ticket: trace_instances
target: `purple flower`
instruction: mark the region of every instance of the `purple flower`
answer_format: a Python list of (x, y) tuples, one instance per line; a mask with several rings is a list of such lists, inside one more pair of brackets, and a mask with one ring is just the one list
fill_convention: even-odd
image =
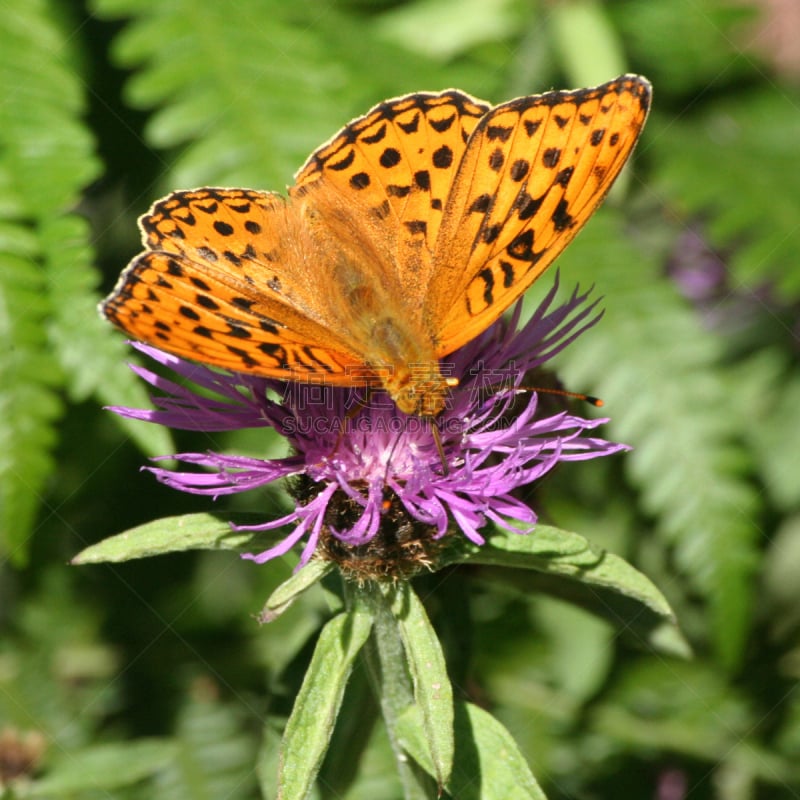
[[(586, 434), (606, 420), (581, 418), (568, 413), (542, 414), (537, 393), (525, 389), (527, 372), (543, 365), (601, 317), (577, 290), (562, 306), (553, 307), (558, 281), (526, 325), (518, 329), (522, 305), (445, 360), (442, 373), (459, 379), (445, 410), (434, 420), (402, 414), (384, 391), (335, 387), (265, 379), (238, 373), (221, 372), (188, 362), (139, 343), (135, 347), (201, 389), (202, 393), (135, 366), (136, 373), (162, 393), (152, 399), (157, 410), (112, 408), (121, 415), (183, 429), (209, 432), (269, 426), (286, 436), (292, 453), (284, 458), (264, 459), (208, 453), (184, 453), (172, 456), (184, 464), (212, 469), (208, 473), (149, 468), (161, 482), (186, 492), (216, 496), (244, 491), (287, 477), (297, 502), (291, 513), (258, 525), (233, 527), (237, 530), (266, 531), (292, 526), (291, 532), (271, 549), (243, 556), (260, 563), (281, 555), (303, 541), (301, 566), (317, 551), (359, 577), (406, 576), (434, 563), (449, 532), (460, 531), (472, 544), (484, 544), (481, 528), (489, 522), (516, 533), (531, 531), (536, 522), (536, 513), (514, 496), (514, 490), (540, 478), (561, 461), (581, 460), (614, 453), (627, 448)], [(431, 428), (437, 426), (441, 453)]]

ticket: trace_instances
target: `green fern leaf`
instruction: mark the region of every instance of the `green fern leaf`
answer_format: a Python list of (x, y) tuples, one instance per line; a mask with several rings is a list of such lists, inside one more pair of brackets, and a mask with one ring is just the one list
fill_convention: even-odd
[[(354, 100), (346, 62), (334, 69), (324, 60), (331, 48), (322, 47), (313, 28), (291, 25), (291, 6), (278, 0), (257, 0), (248, 4), (194, 4), (189, 15), (181, 2), (151, 3), (95, 0), (96, 13), (107, 17), (128, 14), (133, 18), (117, 40), (112, 52), (120, 64), (138, 69), (127, 89), (130, 103), (141, 108), (162, 107), (153, 115), (146, 133), (151, 144), (163, 148), (186, 146), (174, 166), (170, 181), (179, 186), (220, 183), (282, 188), (312, 149), (332, 134), (326, 121), (348, 116), (348, 103)], [(326, 12), (333, 30), (339, 22), (330, 8)], [(282, 48), (284, 42), (291, 42), (291, 55)]]
[[(0, 127), (0, 271), (0, 324), (5, 345), (0, 360), (0, 441), (3, 453), (0, 469), (0, 530), (18, 562), (24, 562), (27, 541), (46, 480), (54, 468), (51, 453), (57, 439), (54, 426), (63, 411), (57, 392), (63, 385), (74, 399), (83, 399), (92, 390), (100, 392), (120, 375), (118, 382), (134, 388), (134, 377), (125, 375), (121, 344), (112, 340), (100, 326), (95, 308), (97, 276), (91, 267), (88, 227), (71, 212), (83, 187), (99, 173), (100, 166), (93, 153), (93, 141), (80, 118), (84, 112), (83, 81), (69, 68), (71, 35), (59, 28), (60, 18), (50, 18), (47, 3), (15, 0), (4, 9), (4, 24), (0, 32), (0, 93), (3, 98), (3, 123)], [(131, 389), (127, 396), (146, 403), (143, 389)], [(162, 451), (169, 448), (168, 439), (157, 431), (155, 437)]]
[(753, 289), (770, 280), (789, 299), (795, 298), (800, 290), (800, 270), (795, 268), (800, 245), (800, 151), (797, 146), (800, 136), (800, 94), (786, 89), (771, 88), (739, 93), (712, 104), (700, 103), (696, 114), (683, 116), (679, 123), (655, 114), (646, 153), (653, 162), (655, 187), (670, 204), (684, 213), (708, 216), (708, 232), (714, 244), (731, 250), (730, 262), (736, 282)]
[(333, 3), (321, 7), (268, 0), (232, 4), (196, 3), (189, 9), (177, 0), (153, 3), (134, 0), (93, 0), (96, 13), (107, 18), (128, 17), (128, 24), (113, 44), (112, 55), (121, 66), (135, 70), (127, 89), (128, 102), (139, 109), (156, 109), (145, 130), (149, 143), (161, 149), (180, 148), (163, 190), (208, 184), (236, 185), (281, 190), (310, 154), (351, 118), (387, 96), (452, 84), (455, 74), (476, 84), (464, 87), (481, 93), (487, 86), (486, 70), (463, 64), (458, 71), (383, 39), (377, 48), (372, 37), (380, 37), (381, 16), (371, 19), (339, 12)]
[[(98, 297), (96, 289), (100, 277), (92, 264), (92, 253), (88, 244), (90, 233), (87, 222), (74, 214), (43, 219), (40, 229), (40, 240), (44, 249), (46, 290), (51, 302), (51, 312), (47, 322), (48, 342), (65, 375), (66, 389), (71, 399), (79, 403), (92, 394), (103, 404), (149, 408), (150, 402), (144, 387), (128, 368), (127, 363), (133, 355), (121, 336), (111, 335), (110, 325), (101, 318), (97, 309)], [(114, 415), (113, 419), (147, 454), (158, 455), (174, 451), (169, 432), (160, 426), (148, 425)]]
[[(29, 535), (32, 530), (44, 485), (54, 466), (51, 454), (56, 439), (54, 426), (64, 409), (54, 388), (59, 376), (58, 364), (47, 351), (44, 323), (48, 309), (39, 267), (35, 262), (6, 252), (0, 252), (0, 339), (4, 343), (0, 350), (0, 528), (3, 538), (3, 547), (17, 564), (26, 563)], [(27, 232), (20, 226), (16, 232), (22, 239)]]
[(585, 387), (603, 397), (612, 417), (611, 438), (631, 444), (635, 450), (624, 458), (631, 479), (641, 492), (643, 511), (658, 518), (660, 530), (675, 549), (676, 562), (695, 587), (707, 597), (713, 615), (710, 635), (723, 662), (732, 668), (741, 657), (750, 617), (758, 528), (755, 517), (759, 504), (755, 490), (740, 475), (748, 459), (738, 443), (740, 417), (727, 405), (728, 387), (719, 362), (722, 341), (704, 329), (666, 281), (659, 276), (656, 262), (630, 245), (619, 215), (604, 209), (560, 259), (565, 273), (573, 280), (596, 281), (604, 296), (605, 318), (562, 355), (563, 373), (570, 386)]
[(187, 704), (179, 718), (176, 734), (178, 751), (175, 759), (155, 780), (154, 797), (168, 797), (174, 800), (215, 800), (223, 798), (247, 800), (253, 796), (256, 780), (253, 770), (257, 749), (255, 735), (246, 731), (241, 705), (227, 705), (215, 700), (216, 687), (206, 682), (197, 682), (196, 697)]

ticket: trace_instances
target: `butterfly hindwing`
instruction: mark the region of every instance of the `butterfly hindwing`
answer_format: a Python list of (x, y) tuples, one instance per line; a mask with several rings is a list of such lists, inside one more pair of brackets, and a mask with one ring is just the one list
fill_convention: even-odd
[(426, 302), (426, 317), (432, 321), (439, 356), (452, 352), (484, 330), (540, 276), (583, 226), (610, 188), (632, 150), (646, 118), (650, 95), (650, 83), (637, 76), (624, 76), (596, 88), (523, 97), (495, 107), (480, 122), (471, 137), (454, 180), (434, 253), (434, 274)]

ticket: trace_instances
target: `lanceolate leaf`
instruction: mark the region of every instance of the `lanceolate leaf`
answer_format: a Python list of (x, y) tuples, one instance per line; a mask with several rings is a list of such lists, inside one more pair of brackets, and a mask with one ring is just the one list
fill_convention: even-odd
[(328, 747), (350, 673), (355, 659), (368, 637), (372, 626), (371, 617), (362, 610), (356, 609), (333, 618), (322, 630), (316, 648), (285, 730), (281, 748), (278, 798), (285, 800), (301, 800), (308, 796)]
[(214, 514), (199, 513), (155, 520), (111, 537), (87, 548), (72, 559), (72, 563), (78, 565), (111, 562), (118, 562), (175, 552), (183, 552), (193, 550), (231, 550), (244, 553), (252, 547), (256, 549), (276, 543), (280, 540), (280, 533), (254, 534), (246, 532), (232, 532), (231, 522), (241, 523), (261, 521), (262, 517), (238, 513)]
[[(473, 704), (458, 702), (455, 708), (455, 760), (452, 778), (444, 786), (450, 796), (459, 800), (547, 800), (509, 732), (491, 715)], [(404, 745), (417, 762), (431, 774), (435, 775), (435, 768), (431, 759), (419, 708), (415, 706), (409, 708), (401, 717), (399, 729)]]
[(453, 698), (452, 689), (440, 643), (421, 602), (408, 583), (401, 583), (396, 587), (392, 610), (398, 622), (414, 686), (415, 705), (419, 708), (433, 767), (433, 774), (440, 786), (446, 784), (452, 771), (454, 745), (453, 732)]

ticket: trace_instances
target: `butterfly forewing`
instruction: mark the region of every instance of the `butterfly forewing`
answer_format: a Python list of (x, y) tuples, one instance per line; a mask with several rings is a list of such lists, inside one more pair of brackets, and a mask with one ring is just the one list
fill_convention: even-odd
[(438, 355), (446, 355), (472, 339), (502, 314), (554, 260), (585, 223), (610, 188), (633, 148), (646, 118), (650, 93), (649, 82), (637, 76), (625, 76), (596, 88), (524, 97), (495, 107), (480, 122), (469, 141), (449, 197), (434, 254), (434, 273), (426, 302), (426, 317), (434, 331)]
[(314, 299), (319, 284), (309, 279), (290, 246), (294, 218), (287, 214), (285, 200), (278, 195), (252, 191), (209, 188), (172, 194), (156, 204), (140, 223), (148, 250), (133, 260), (102, 307), (106, 317), (133, 337), (177, 355), (225, 368), (283, 378), (319, 375), (332, 383), (349, 383), (351, 368), (363, 362), (349, 352), (337, 333), (315, 318)]
[(397, 240), (393, 259), (402, 277), (406, 295), (412, 306), (420, 304), (430, 278), (430, 252), (437, 237), (445, 204), (469, 136), (490, 107), (459, 91), (449, 90), (438, 94), (419, 93), (382, 102), (366, 114), (350, 123), (328, 143), (314, 152), (296, 175), (296, 185), (290, 192), (294, 200), (300, 200), (315, 187), (334, 190), (342, 204), (364, 209), (363, 225), (369, 226), (381, 221), (392, 228)]

